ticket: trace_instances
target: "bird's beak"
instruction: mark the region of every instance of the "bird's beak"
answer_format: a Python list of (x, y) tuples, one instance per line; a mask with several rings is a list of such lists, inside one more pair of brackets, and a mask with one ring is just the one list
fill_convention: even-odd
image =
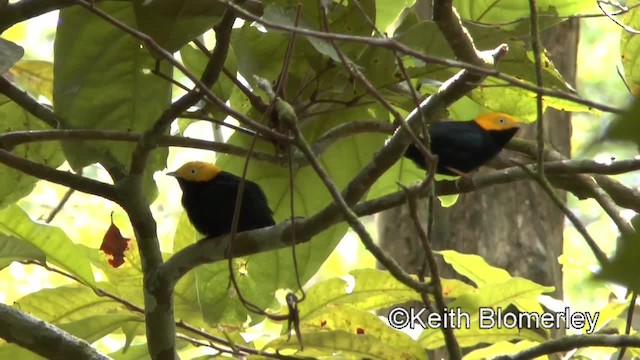
[(177, 177), (178, 176), (177, 172), (174, 171), (166, 173), (167, 176)]

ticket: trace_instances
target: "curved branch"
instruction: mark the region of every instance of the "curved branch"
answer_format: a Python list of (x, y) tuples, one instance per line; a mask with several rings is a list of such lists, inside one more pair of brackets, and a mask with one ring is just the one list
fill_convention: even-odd
[(48, 323), (4, 304), (0, 303), (0, 337), (10, 343), (13, 343), (45, 358), (50, 359), (75, 359), (106, 360), (110, 358), (96, 351), (89, 343), (70, 334)]
[(520, 352), (514, 355), (507, 355), (496, 357), (495, 360), (517, 360), (532, 359), (541, 356), (548, 355), (559, 352), (564, 352), (579, 348), (595, 346), (602, 347), (640, 347), (640, 337), (636, 336), (622, 335), (573, 335), (547, 341), (526, 350)]
[[(640, 170), (640, 159), (618, 161), (608, 165), (589, 160), (565, 160), (545, 163), (545, 173), (548, 174), (549, 181), (557, 187), (570, 192), (582, 199), (593, 196), (592, 192), (572, 175), (579, 173), (610, 173), (614, 174), (623, 172)], [(440, 196), (467, 193), (491, 186), (525, 180), (531, 180), (527, 173), (518, 167), (511, 167), (495, 171), (477, 173), (465, 181), (449, 180), (443, 180), (435, 182), (435, 195)], [(372, 215), (377, 213), (406, 203), (406, 191), (399, 191), (374, 199), (361, 202), (352, 208), (360, 216)], [(611, 194), (618, 205), (640, 212), (640, 195), (605, 176), (600, 177), (613, 181), (615, 185), (602, 186), (609, 192), (616, 185), (617, 187)], [(428, 197), (428, 190), (419, 186), (411, 186), (411, 190), (421, 197)], [(529, 170), (534, 170), (534, 165), (528, 165)]]
[(118, 203), (119, 198), (113, 185), (90, 179), (75, 174), (54, 169), (49, 167), (23, 158), (13, 154), (6, 150), (0, 148), (0, 163), (22, 172), (40, 179), (49, 181), (58, 184), (86, 193), (96, 195)]
[[(17, 145), (31, 142), (64, 140), (65, 141), (86, 141), (99, 140), (133, 142), (138, 142), (142, 135), (137, 133), (115, 130), (72, 129), (74, 130), (47, 130), (17, 131), (0, 134), (0, 147), (7, 149), (11, 149)], [(243, 148), (235, 145), (186, 137), (163, 135), (157, 139), (157, 145), (167, 147), (179, 147), (199, 149), (214, 151), (239, 156), (246, 157), (248, 151)], [(252, 152), (251, 157), (257, 160), (279, 164), (283, 163), (285, 159), (278, 156), (266, 153), (256, 152)]]

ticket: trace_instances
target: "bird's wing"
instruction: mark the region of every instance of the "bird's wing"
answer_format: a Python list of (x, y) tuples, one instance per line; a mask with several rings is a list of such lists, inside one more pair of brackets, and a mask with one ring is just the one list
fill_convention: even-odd
[(471, 159), (479, 154), (476, 153), (484, 147), (487, 140), (486, 135), (473, 124), (468, 122), (448, 122), (436, 124), (430, 128), (430, 135), (432, 152), (439, 154), (441, 159), (453, 158), (460, 159)]
[[(265, 194), (258, 184), (249, 180), (245, 180), (242, 205), (243, 211), (256, 215), (260, 215), (271, 216), (273, 213), (269, 206), (267, 198)], [(240, 183), (241, 178), (235, 175), (228, 173), (219, 174), (216, 180), (216, 191), (219, 192), (220, 196), (231, 196), (235, 199)]]

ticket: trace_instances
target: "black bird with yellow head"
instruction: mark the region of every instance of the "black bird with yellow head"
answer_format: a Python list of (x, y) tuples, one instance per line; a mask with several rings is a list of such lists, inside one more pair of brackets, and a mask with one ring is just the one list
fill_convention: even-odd
[[(431, 152), (439, 157), (436, 173), (447, 175), (459, 175), (471, 172), (495, 157), (517, 132), (520, 124), (516, 119), (509, 115), (502, 113), (486, 113), (470, 121), (445, 121), (432, 124), (428, 129), (431, 143)], [(412, 144), (407, 148), (404, 156), (410, 159), (419, 167), (426, 170), (427, 166), (424, 158), (416, 146)]]
[[(237, 195), (240, 184), (241, 178), (233, 174), (224, 171), (216, 165), (199, 161), (194, 161), (186, 163), (175, 171), (166, 174), (176, 178), (183, 192), (182, 203), (190, 221), (197, 231), (211, 238), (216, 237), (230, 233)], [(247, 231), (274, 225), (273, 213), (268, 204), (267, 199), (263, 191), (257, 183), (245, 179), (243, 195), (238, 222), (237, 232)]]

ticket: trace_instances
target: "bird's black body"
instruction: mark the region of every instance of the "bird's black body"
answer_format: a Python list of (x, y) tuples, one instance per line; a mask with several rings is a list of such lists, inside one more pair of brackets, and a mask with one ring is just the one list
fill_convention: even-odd
[[(230, 233), (237, 195), (241, 178), (230, 173), (222, 171), (209, 181), (191, 181), (181, 178), (177, 178), (183, 192), (182, 203), (193, 226), (201, 233), (209, 237), (215, 237)], [(246, 179), (238, 222), (237, 232), (246, 231), (274, 225), (275, 223), (265, 195), (259, 185)]]
[[(454, 169), (463, 173), (467, 173), (479, 167), (497, 155), (519, 129), (517, 127), (499, 130), (485, 130), (474, 121), (447, 121), (433, 124), (429, 128), (429, 132), (431, 144), (431, 152), (439, 158), (436, 172), (445, 175), (461, 175), (449, 169)], [(416, 146), (412, 144), (407, 148), (404, 156), (412, 160), (419, 167), (426, 170), (426, 166), (424, 158)]]

